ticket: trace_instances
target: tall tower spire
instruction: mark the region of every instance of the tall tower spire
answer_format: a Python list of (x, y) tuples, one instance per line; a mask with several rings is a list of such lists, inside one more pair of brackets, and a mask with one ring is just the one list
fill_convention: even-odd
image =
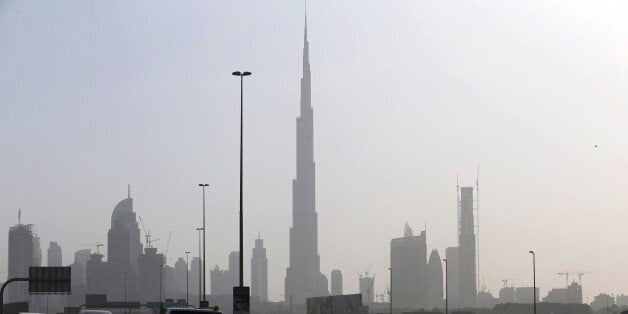
[(307, 36), (307, 16), (306, 14), (304, 29), (303, 64), (303, 75), (301, 81), (300, 115), (296, 120), (296, 177), (293, 181), (293, 219), (290, 231), (290, 263), (286, 271), (284, 300), (304, 305), (306, 298), (328, 294), (328, 284), (327, 279), (320, 271), (320, 258), (318, 254), (318, 238), (317, 215), (315, 207), (315, 163), (313, 157), (313, 109), (311, 103), (311, 75), (309, 57), (309, 44)]

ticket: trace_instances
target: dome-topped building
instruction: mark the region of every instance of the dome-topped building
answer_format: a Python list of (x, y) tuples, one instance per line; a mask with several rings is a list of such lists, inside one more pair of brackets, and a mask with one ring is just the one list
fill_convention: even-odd
[[(115, 263), (128, 261), (134, 273), (138, 271), (138, 260), (139, 256), (143, 251), (143, 246), (140, 240), (140, 232), (137, 220), (137, 216), (133, 209), (133, 199), (130, 194), (130, 186), (129, 186), (127, 198), (122, 200), (115, 206), (111, 216), (111, 227), (110, 232), (115, 229), (123, 228), (128, 230), (129, 239), (124, 239), (124, 243), (128, 241), (128, 245), (118, 245), (118, 243), (112, 243), (112, 241), (118, 241), (119, 237), (111, 238), (108, 244), (108, 261)], [(128, 247), (128, 252), (111, 252), (111, 250), (120, 247)], [(118, 261), (117, 258), (124, 256), (125, 257)]]

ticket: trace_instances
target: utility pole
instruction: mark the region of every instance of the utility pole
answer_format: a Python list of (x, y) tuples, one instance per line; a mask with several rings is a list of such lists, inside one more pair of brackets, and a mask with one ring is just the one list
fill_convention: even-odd
[[(124, 275), (124, 301), (126, 304), (127, 300), (127, 278), (128, 272), (125, 272)], [(125, 314), (127, 310), (125, 307)]]
[(188, 251), (187, 251), (185, 252), (186, 256), (186, 305), (190, 306), (189, 305), (189, 266), (190, 268), (189, 261), (189, 254), (192, 252)]
[(241, 88), (240, 119), (240, 190), (239, 201), (240, 205), (239, 218), (239, 250), (240, 254), (239, 259), (239, 287), (244, 287), (243, 282), (243, 275), (244, 277), (243, 268), (243, 202), (243, 78), (252, 74), (252, 73), (247, 71), (243, 72), (236, 71), (231, 74), (240, 77), (241, 81)]
[(536, 289), (535, 270), (535, 252), (531, 250), (530, 249), (529, 253), (532, 254), (533, 260), (533, 294), (534, 314), (536, 314), (537, 313), (536, 308)]
[(159, 296), (160, 308), (160, 312), (163, 308), (163, 304), (162, 291), (163, 287), (162, 283), (163, 277), (163, 269), (164, 265), (163, 264), (159, 264), (160, 272)]
[(389, 297), (389, 308), (390, 314), (392, 314), (393, 305), (392, 300), (392, 289), (393, 285), (392, 278), (392, 267), (388, 267), (388, 269), (390, 272), (390, 280)]
[(207, 306), (206, 299), (206, 264), (205, 266), (206, 258), (206, 232), (205, 215), (206, 217), (205, 210), (205, 188), (209, 186), (209, 184), (199, 184), (200, 187), (202, 187), (202, 199), (203, 213), (202, 217), (203, 225), (202, 229), (203, 237), (203, 258), (202, 262), (203, 266), (202, 276), (203, 280), (203, 301), (200, 307), (203, 308)]
[(199, 287), (198, 291), (199, 301), (199, 307), (200, 307), (202, 299), (202, 267), (204, 260), (201, 259), (201, 231), (205, 228), (196, 228), (197, 231), (199, 231), (199, 276), (198, 281)]
[(443, 260), (445, 263), (445, 314), (448, 314), (448, 263), (447, 259), (443, 259)]

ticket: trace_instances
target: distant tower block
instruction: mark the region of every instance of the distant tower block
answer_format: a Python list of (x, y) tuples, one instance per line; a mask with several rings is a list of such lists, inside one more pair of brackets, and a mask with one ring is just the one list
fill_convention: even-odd
[(391, 244), (390, 263), (392, 271), (391, 277), (392, 287), (392, 300), (393, 306), (398, 307), (426, 308), (427, 302), (427, 255), (426, 232), (422, 231), (419, 236), (415, 236), (412, 230), (406, 222), (403, 237), (392, 239)]
[(342, 273), (341, 271), (336, 269), (331, 272), (331, 295), (342, 295), (343, 293), (343, 282)]
[[(28, 277), (29, 266), (36, 266), (35, 262), (34, 235), (31, 225), (22, 225), (19, 219), (20, 223), (9, 228), (8, 243), (8, 278), (21, 277)], [(4, 302), (20, 302), (29, 300), (28, 287), (28, 283), (24, 282), (15, 282), (7, 287), (7, 297)]]
[(266, 256), (266, 249), (263, 245), (263, 240), (258, 235), (258, 239), (255, 239), (255, 246), (253, 249), (251, 261), (251, 296), (253, 299), (263, 303), (268, 301), (268, 260)]
[(465, 307), (476, 307), (477, 283), (476, 278), (477, 274), (476, 261), (476, 241), (474, 220), (473, 211), (473, 187), (459, 187), (458, 205), (459, 239), (458, 243), (459, 257), (459, 279), (460, 277), (459, 288), (460, 306)]
[(374, 288), (374, 276), (372, 277), (367, 274), (365, 274), (365, 276), (360, 277), (359, 280), (359, 286), (360, 292), (362, 295), (362, 300), (363, 304), (367, 305), (373, 303), (375, 299)]
[(60, 246), (59, 246), (57, 242), (50, 242), (50, 245), (47, 251), (47, 266), (62, 266), (62, 250)]
[(442, 308), (444, 304), (443, 303), (443, 269), (441, 259), (438, 252), (435, 248), (431, 253), (429, 259), (427, 267), (427, 309)]

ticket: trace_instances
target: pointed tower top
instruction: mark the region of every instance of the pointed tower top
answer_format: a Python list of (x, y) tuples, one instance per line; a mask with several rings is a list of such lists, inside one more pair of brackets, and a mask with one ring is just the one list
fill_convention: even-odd
[(407, 221), (406, 222), (404, 229), (404, 237), (412, 237), (414, 235), (413, 232), (412, 228), (409, 225)]
[(18, 210), (18, 224), (21, 224), (21, 211), (23, 210), (19, 209)]
[(304, 40), (307, 41), (307, 0), (305, 0), (304, 20)]
[(131, 198), (131, 186), (132, 185), (128, 184), (128, 198)]

